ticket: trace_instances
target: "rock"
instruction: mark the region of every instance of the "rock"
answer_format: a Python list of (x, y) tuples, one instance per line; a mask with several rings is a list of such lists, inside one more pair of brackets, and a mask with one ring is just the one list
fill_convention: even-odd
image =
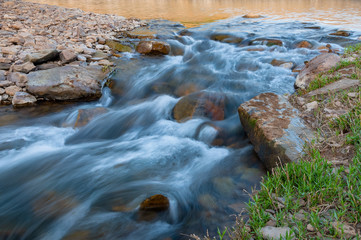
[(294, 63), (292, 62), (287, 62), (282, 64), (278, 67), (281, 67), (287, 69), (292, 69), (294, 67)]
[(156, 32), (153, 31), (146, 27), (139, 27), (141, 28), (137, 28), (131, 31), (127, 32), (127, 37), (134, 39), (155, 39), (156, 37)]
[(4, 94), (5, 93), (5, 89), (4, 88), (0, 88), (0, 95)]
[(271, 46), (277, 45), (278, 46), (283, 46), (283, 42), (281, 40), (275, 39), (259, 38), (257, 39), (256, 39), (250, 42), (251, 45), (265, 45), (270, 47)]
[(28, 93), (24, 92), (16, 92), (14, 96), (13, 95), (12, 104), (15, 107), (19, 107), (33, 105), (37, 100), (34, 96)]
[(70, 50), (64, 50), (60, 53), (59, 57), (60, 55), (60, 60), (61, 60), (63, 64), (65, 64), (76, 60), (77, 56), (77, 55), (74, 51)]
[(266, 224), (266, 226), (276, 227), (277, 223), (276, 221), (271, 219), (272, 220), (269, 220)]
[(115, 51), (122, 52), (133, 52), (133, 50), (130, 46), (124, 45), (116, 41), (112, 40), (108, 40), (104, 43), (108, 46), (113, 50)]
[(348, 97), (352, 98), (356, 98), (358, 95), (359, 94), (355, 92), (351, 92), (347, 94), (348, 96)]
[(46, 70), (59, 67), (60, 65), (56, 63), (45, 63), (41, 64), (37, 66), (37, 70)]
[(306, 226), (307, 230), (307, 231), (312, 232), (316, 231), (315, 230), (315, 229), (311, 224), (307, 224), (307, 228)]
[(25, 40), (23, 38), (17, 37), (12, 37), (7, 40), (12, 43), (18, 45), (20, 45), (24, 44)]
[(154, 212), (164, 211), (168, 209), (169, 207), (169, 202), (168, 198), (162, 195), (158, 194), (150, 197), (143, 201), (140, 205), (140, 210), (143, 211), (156, 211)]
[(242, 16), (244, 18), (261, 18), (262, 16), (258, 14), (247, 14)]
[(317, 110), (318, 106), (318, 102), (316, 101), (312, 101), (314, 102), (311, 102), (307, 104), (304, 106), (306, 110), (306, 112), (312, 112), (316, 110)]
[(8, 100), (9, 96), (8, 94), (3, 94), (2, 97), (3, 102), (4, 100)]
[(210, 36), (211, 40), (213, 40), (226, 43), (236, 43), (234, 44), (241, 43), (244, 39), (240, 37), (239, 37), (229, 34), (217, 34), (217, 33)]
[(215, 209), (217, 208), (217, 204), (215, 199), (209, 194), (203, 194), (199, 196), (198, 199), (199, 204), (204, 208), (211, 209)]
[(17, 72), (28, 73), (34, 70), (37, 67), (31, 62), (26, 62), (26, 63), (19, 65), (12, 65), (11, 70)]
[(0, 70), (0, 82), (7, 80), (6, 79), (5, 73), (7, 73), (3, 70)]
[(101, 67), (91, 66), (86, 67), (78, 66), (63, 66), (65, 67), (60, 67), (42, 71), (32, 72), (28, 75), (28, 82), (27, 87), (28, 91), (36, 96), (44, 97), (55, 100), (68, 100), (84, 98), (90, 99), (99, 98), (101, 95), (101, 91), (100, 82), (105, 78), (107, 74), (103, 72)]
[(0, 61), (0, 70), (9, 70), (11, 66), (11, 64), (7, 63), (1, 63)]
[(298, 111), (294, 109), (285, 97), (271, 93), (263, 93), (248, 101), (240, 105), (238, 109), (240, 119), (244, 129), (249, 137), (255, 148), (255, 150), (261, 160), (265, 165), (267, 169), (271, 169), (277, 166), (277, 164), (283, 164), (289, 162), (297, 162), (303, 151), (303, 147), (306, 141), (313, 139), (314, 135), (304, 122), (298, 115)]
[(336, 92), (350, 88), (360, 86), (360, 82), (359, 80), (347, 79), (342, 79), (327, 85), (319, 89), (312, 91), (305, 95), (305, 97), (310, 97), (319, 95), (326, 94), (330, 92)]
[(296, 44), (296, 48), (306, 48), (310, 49), (314, 46), (308, 41), (304, 40), (305, 41), (302, 41)]
[(16, 92), (22, 91), (20, 90), (22, 89), (17, 86), (10, 86), (6, 88), (5, 89), (6, 94), (8, 94), (10, 96), (14, 96)]
[(82, 127), (86, 125), (94, 118), (104, 113), (108, 112), (109, 111), (105, 108), (101, 107), (96, 107), (98, 108), (80, 109), (79, 108), (78, 113), (76, 121), (74, 125), (75, 129), (76, 128)]
[(332, 225), (333, 227), (339, 235), (344, 237), (345, 239), (349, 239), (353, 237), (357, 236), (356, 230), (351, 226), (350, 225), (337, 222), (333, 222)]
[(37, 65), (50, 61), (56, 60), (59, 56), (59, 51), (54, 49), (46, 49), (48, 50), (43, 50), (39, 52), (34, 53), (26, 55), (25, 61), (29, 61)]
[(337, 44), (341, 46), (341, 47), (345, 47), (351, 45), (355, 45), (359, 43), (361, 43), (361, 41), (357, 40), (355, 40), (348, 38), (337, 36), (325, 36), (320, 39), (320, 42)]
[(261, 228), (260, 232), (261, 231), (263, 238), (268, 239), (266, 240), (286, 239), (286, 236), (291, 236), (291, 238), (287, 238), (288, 239), (295, 239), (295, 236), (293, 232), (291, 234), (291, 229), (288, 227), (277, 227), (267, 226), (262, 228)]
[(223, 120), (224, 118), (225, 103), (225, 99), (224, 95), (217, 94), (213, 93), (201, 92), (193, 93), (182, 98), (178, 102), (173, 109), (173, 117), (179, 122), (186, 120), (189, 118), (198, 117), (206, 117), (212, 120)]
[(232, 178), (228, 177), (216, 177), (215, 179), (214, 177), (213, 183), (215, 190), (219, 193), (224, 196), (231, 196), (233, 192), (234, 193), (236, 186)]
[(0, 49), (3, 54), (11, 55), (15, 55), (20, 51), (21, 47), (21, 46), (16, 45), (14, 46), (15, 45), (8, 47), (3, 47)]
[(309, 85), (312, 80), (316, 77), (316, 75), (322, 72), (330, 70), (333, 67), (337, 66), (337, 65), (341, 58), (337, 55), (332, 53), (325, 53), (320, 55), (319, 55), (311, 60), (301, 71), (297, 77), (296, 79), (295, 86), (297, 88), (306, 89)]
[(341, 36), (346, 37), (350, 36), (350, 33), (347, 31), (343, 30), (339, 30), (335, 32), (330, 34), (330, 35)]
[(87, 59), (84, 55), (80, 55), (80, 53), (77, 57), (78, 62), (79, 61), (86, 62), (87, 60)]
[(22, 73), (17, 72), (13, 72), (9, 74), (8, 79), (10, 81), (14, 83), (19, 87), (25, 87), (27, 82), (27, 75)]
[(114, 64), (114, 63), (104, 59), (102, 61), (101, 59), (98, 63), (99, 65), (106, 66), (113, 66)]
[(281, 60), (274, 59), (271, 61), (271, 65), (276, 66), (277, 66), (288, 69), (292, 69), (294, 67), (294, 63), (292, 62), (288, 62)]
[(12, 85), (12, 82), (7, 80), (5, 81), (0, 81), (0, 87), (7, 87)]
[(170, 46), (168, 43), (159, 41), (142, 41), (137, 45), (136, 50), (137, 52), (142, 54), (149, 55), (157, 55), (162, 54), (160, 55), (165, 55), (169, 54), (170, 50)]

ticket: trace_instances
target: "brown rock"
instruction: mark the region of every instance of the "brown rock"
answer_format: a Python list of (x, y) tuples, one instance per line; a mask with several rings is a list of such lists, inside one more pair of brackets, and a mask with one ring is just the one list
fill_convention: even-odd
[(150, 197), (143, 201), (140, 205), (140, 210), (143, 211), (157, 211), (155, 212), (163, 211), (167, 210), (169, 207), (169, 202), (168, 198), (162, 195), (158, 194)]
[(262, 16), (258, 14), (247, 14), (242, 17), (244, 18), (261, 18)]
[(16, 92), (22, 91), (20, 90), (22, 89), (17, 86), (10, 86), (6, 88), (5, 89), (6, 94), (8, 94), (10, 96), (14, 96)]
[(25, 40), (23, 38), (17, 37), (12, 37), (8, 39), (9, 42), (17, 45), (21, 45), (24, 44)]
[(60, 58), (63, 64), (68, 63), (76, 60), (77, 56), (77, 55), (74, 51), (70, 50), (63, 50), (60, 54)]
[(311, 43), (305, 40), (303, 41), (302, 41), (296, 44), (296, 47), (299, 48), (306, 48), (311, 49), (313, 46)]
[(122, 52), (131, 52), (134, 50), (129, 46), (125, 45), (113, 40), (108, 40), (104, 43), (108, 46), (113, 50), (115, 51)]
[(39, 52), (33, 53), (26, 56), (25, 61), (29, 61), (35, 63), (33, 64), (38, 65), (49, 61), (56, 60), (59, 56), (59, 51), (58, 51), (54, 49), (47, 49)]
[(257, 38), (259, 39), (256, 39), (252, 41), (251, 40), (251, 45), (265, 45), (270, 47), (271, 46), (277, 45), (278, 46), (283, 46), (283, 42), (281, 40), (275, 39), (261, 38)]
[(20, 107), (27, 106), (35, 104), (35, 103), (37, 100), (34, 96), (28, 93), (24, 92), (16, 92), (14, 96), (13, 95), (12, 104), (15, 107)]
[(179, 122), (183, 121), (189, 118), (198, 117), (206, 117), (212, 120), (223, 120), (224, 118), (225, 103), (225, 99), (224, 95), (214, 93), (200, 92), (198, 93), (194, 93), (186, 96), (179, 100), (173, 109), (173, 117)]
[(244, 39), (240, 37), (235, 36), (230, 34), (213, 34), (211, 37), (211, 39), (216, 41), (228, 43), (241, 43)]
[(347, 37), (351, 35), (350, 34), (348, 31), (343, 30), (339, 30), (335, 32), (330, 34), (330, 35), (341, 36)]
[(303, 152), (303, 147), (306, 141), (313, 140), (313, 133), (298, 115), (298, 111), (290, 105), (287, 99), (282, 96), (271, 93), (263, 93), (244, 103), (238, 109), (239, 116), (244, 129), (252, 142), (259, 157), (269, 170), (277, 166), (277, 164), (297, 161)]
[(75, 128), (78, 128), (87, 125), (93, 118), (109, 111), (105, 108), (101, 107), (96, 107), (98, 108), (80, 109), (79, 108), (78, 113), (76, 121), (74, 125)]
[(27, 82), (27, 75), (22, 73), (17, 72), (13, 72), (9, 74), (8, 79), (10, 81), (14, 83), (19, 87), (25, 87)]
[(151, 55), (157, 55), (162, 54), (160, 55), (165, 55), (169, 54), (170, 50), (170, 46), (168, 43), (159, 41), (142, 41), (137, 45), (136, 50), (136, 51), (142, 54)]
[(22, 46), (15, 45), (17, 46), (3, 47), (1, 48), (1, 52), (4, 54), (11, 55), (15, 55), (20, 51), (21, 47)]
[(12, 65), (11, 69), (9, 70), (16, 72), (29, 73), (29, 72), (34, 70), (37, 67), (31, 62), (26, 62), (26, 63), (18, 65)]
[(319, 55), (313, 59), (303, 68), (299, 74), (296, 79), (295, 86), (297, 88), (306, 89), (309, 85), (312, 80), (316, 77), (316, 75), (322, 72), (330, 70), (331, 68), (336, 66), (339, 62), (341, 58), (337, 55), (332, 53), (327, 53)]

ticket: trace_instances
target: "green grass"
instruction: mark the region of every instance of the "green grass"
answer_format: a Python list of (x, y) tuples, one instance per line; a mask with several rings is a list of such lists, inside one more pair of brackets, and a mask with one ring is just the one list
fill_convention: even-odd
[(346, 47), (344, 51), (345, 54), (347, 55), (359, 52), (360, 50), (361, 52), (361, 44), (357, 44), (355, 45)]

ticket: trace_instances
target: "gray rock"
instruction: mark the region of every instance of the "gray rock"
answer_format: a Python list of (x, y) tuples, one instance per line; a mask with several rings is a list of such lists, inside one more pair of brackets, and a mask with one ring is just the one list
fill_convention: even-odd
[(87, 58), (83, 55), (78, 55), (77, 58), (78, 61), (86, 62)]
[(22, 73), (17, 72), (13, 72), (9, 74), (8, 79), (10, 81), (14, 83), (19, 87), (25, 87), (27, 82), (27, 75)]
[(12, 83), (12, 82), (7, 80), (5, 81), (0, 81), (0, 87), (7, 87), (13, 84)]
[(334, 227), (338, 234), (342, 236), (347, 239), (357, 236), (357, 233), (355, 229), (351, 226), (350, 225), (338, 222), (333, 222), (332, 225)]
[(4, 88), (0, 88), (0, 95), (5, 93), (5, 89)]
[(60, 65), (56, 63), (44, 63), (42, 64), (37, 66), (37, 70), (46, 70), (54, 68), (61, 66)]
[(261, 230), (263, 238), (270, 240), (286, 239), (286, 235), (291, 236), (291, 239), (295, 239), (294, 233), (291, 233), (291, 229), (288, 227), (277, 227), (267, 226), (262, 228), (261, 229)]
[(26, 56), (25, 60), (28, 61), (29, 61), (37, 65), (50, 61), (55, 60), (59, 57), (59, 51), (58, 51), (54, 49), (46, 49), (48, 50), (43, 50), (39, 52), (30, 54)]
[(11, 64), (7, 63), (0, 63), (0, 70), (9, 70), (11, 66)]
[(3, 93), (2, 98), (3, 101), (8, 99), (9, 97), (9, 95), (8, 94), (4, 94)]
[(305, 105), (306, 112), (311, 112), (315, 111), (318, 107), (318, 102), (316, 101), (312, 101), (314, 102), (311, 102)]
[(5, 75), (5, 71), (4, 70), (0, 70), (0, 82), (3, 81), (7, 80), (6, 79)]
[(60, 58), (63, 64), (64, 63), (68, 63), (76, 60), (77, 56), (77, 55), (74, 51), (70, 50), (63, 50), (60, 54)]
[(309, 85), (312, 80), (316, 77), (316, 75), (322, 72), (330, 70), (331, 68), (336, 66), (341, 59), (338, 55), (331, 53), (325, 53), (320, 55), (319, 55), (311, 60), (300, 72), (296, 79), (295, 86), (297, 88), (306, 89)]
[(347, 79), (342, 79), (340, 80), (335, 82), (327, 85), (319, 89), (312, 91), (305, 95), (306, 97), (310, 97), (323, 94), (326, 94), (330, 92), (336, 92), (353, 87), (356, 87), (360, 85), (360, 81), (359, 80)]
[(36, 66), (31, 62), (26, 62), (26, 63), (18, 65), (12, 65), (11, 70), (17, 72), (28, 73), (36, 68)]
[(314, 135), (304, 122), (298, 115), (298, 111), (294, 109), (285, 97), (271, 93), (263, 93), (248, 101), (240, 105), (238, 109), (240, 119), (243, 126), (250, 139), (253, 144), (258, 155), (267, 168), (271, 169), (277, 166), (277, 164), (297, 161), (303, 152), (303, 147), (306, 141), (313, 139)]
[(28, 93), (24, 92), (16, 92), (14, 96), (13, 95), (12, 104), (15, 108), (16, 107), (26, 106), (33, 105), (37, 100), (34, 96)]
[(42, 71), (33, 72), (28, 75), (28, 81), (27, 88), (29, 92), (37, 96), (44, 97), (55, 100), (67, 100), (84, 98), (91, 99), (99, 98), (101, 95), (101, 89), (100, 82), (106, 77), (106, 73), (102, 71), (102, 67), (95, 67), (67, 66), (60, 67)]

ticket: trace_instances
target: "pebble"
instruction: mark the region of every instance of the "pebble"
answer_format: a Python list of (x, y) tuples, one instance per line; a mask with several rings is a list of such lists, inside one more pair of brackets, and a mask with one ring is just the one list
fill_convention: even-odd
[(295, 239), (294, 234), (295, 233), (291, 233), (291, 229), (288, 227), (275, 227), (267, 226), (262, 228), (261, 228), (260, 232), (261, 231), (263, 238), (271, 240), (274, 239), (285, 239), (286, 235), (289, 234), (290, 234), (291, 238), (289, 239)]
[(306, 226), (307, 230), (308, 231), (312, 232), (316, 230), (315, 229), (311, 224), (307, 224), (307, 228)]
[(348, 95), (347, 93), (348, 97), (354, 98), (357, 97), (358, 94), (355, 92), (351, 92), (353, 93), (348, 93)]
[(317, 109), (318, 107), (318, 102), (316, 101), (312, 101), (314, 102), (311, 102), (305, 105), (306, 112), (311, 112)]

